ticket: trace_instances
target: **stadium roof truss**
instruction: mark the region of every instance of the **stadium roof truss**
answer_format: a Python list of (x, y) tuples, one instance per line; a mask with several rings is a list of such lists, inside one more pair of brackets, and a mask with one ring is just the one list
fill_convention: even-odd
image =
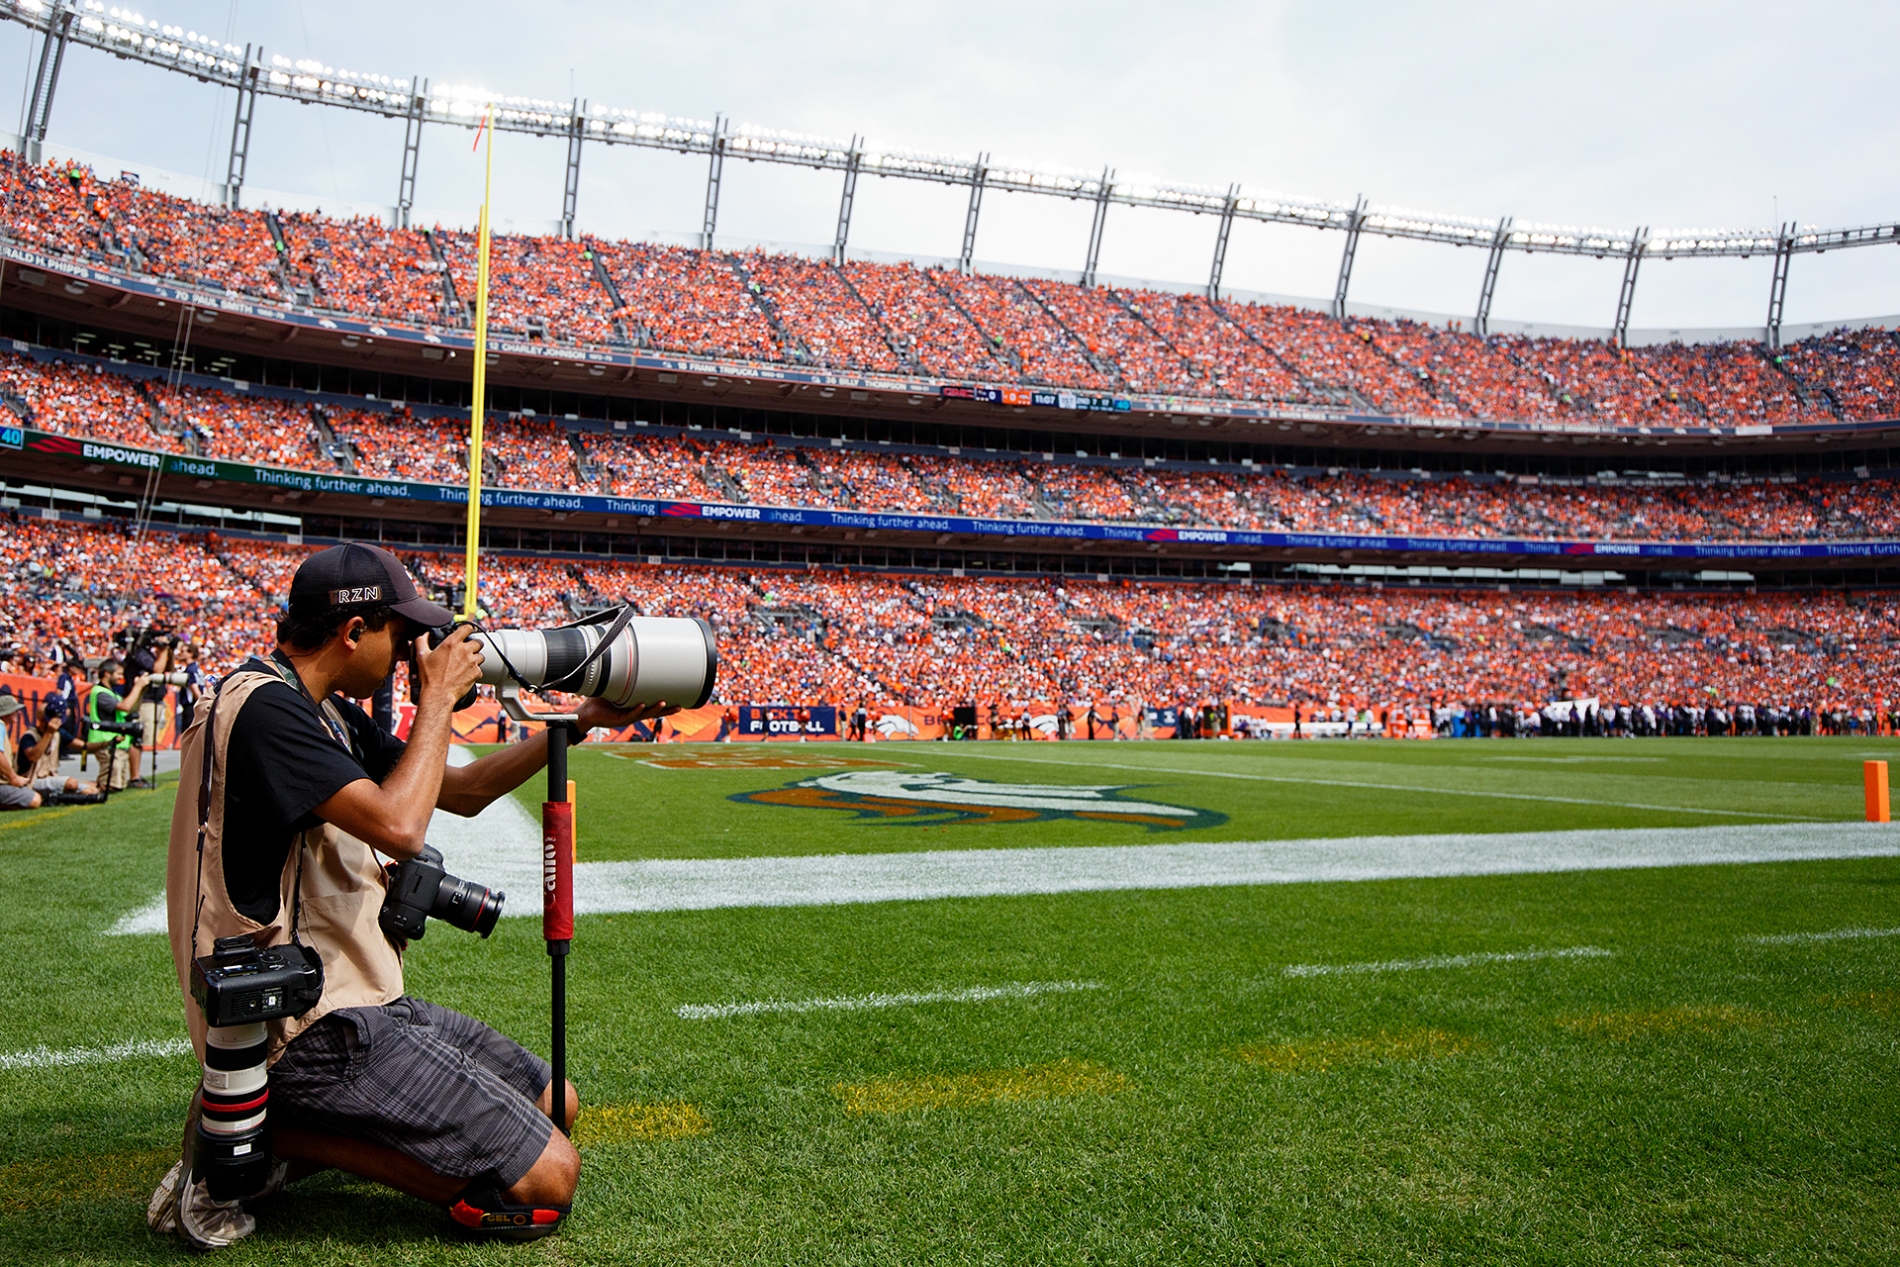
[(1488, 258), (1473, 329), (1484, 333), (1502, 256), (1512, 251), (1621, 260), (1625, 264), (1614, 331), (1619, 344), (1626, 333), (1638, 264), (1644, 259), (1772, 257), (1776, 263), (1765, 329), (1770, 346), (1778, 346), (1789, 261), (1793, 255), (1900, 242), (1900, 222), (1827, 229), (1790, 222), (1777, 229), (1611, 229), (1470, 218), (1370, 204), (1362, 196), (1352, 203), (1157, 180), (976, 157), (866, 148), (860, 138), (844, 140), (594, 105), (496, 94), (487, 89), (360, 73), (229, 44), (96, 0), (0, 0), (0, 15), (44, 35), (23, 138), (31, 161), (38, 160), (66, 47), (74, 43), (227, 87), (237, 93), (226, 195), (235, 206), (247, 163), (253, 105), (258, 95), (349, 109), (404, 121), (405, 139), (397, 216), (404, 220), (412, 205), (419, 133), (425, 122), (473, 128), (491, 104), (497, 130), (563, 140), (567, 149), (561, 230), (573, 235), (581, 145), (589, 141), (705, 156), (710, 164), (701, 244), (711, 246), (725, 157), (836, 172), (844, 185), (833, 257), (842, 261), (859, 174), (969, 187), (970, 197), (959, 263), (969, 269), (982, 196), (989, 189), (1095, 203), (1083, 281), (1093, 285), (1108, 206), (1116, 205), (1210, 215), (1219, 222), (1207, 292), (1218, 295), (1231, 225), (1238, 220), (1338, 230), (1346, 237), (1332, 308), (1342, 317), (1360, 234), (1481, 248)]

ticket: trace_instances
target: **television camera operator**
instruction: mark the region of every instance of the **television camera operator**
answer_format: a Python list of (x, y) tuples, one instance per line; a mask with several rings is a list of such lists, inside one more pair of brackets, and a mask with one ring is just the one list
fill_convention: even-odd
[(131, 787), (151, 787), (151, 783), (138, 778), (138, 764), (143, 731), (135, 719), (146, 687), (146, 677), (126, 680), (117, 661), (105, 658), (94, 670), (94, 684), (81, 703), (82, 752), (98, 755), (101, 773), (100, 782), (115, 792)]
[(152, 786), (140, 773), (145, 743), (155, 743), (163, 730), (168, 686), (183, 684), (174, 680), (174, 660), (179, 647), (175, 636), (164, 622), (156, 619), (148, 627), (128, 626), (114, 636), (114, 644), (122, 659), (122, 679), (117, 688), (123, 713), (139, 722), (141, 738), (130, 746), (130, 786), (137, 788)]
[[(463, 626), (432, 647), (426, 631), (451, 623), (451, 612), (421, 597), (401, 561), (378, 547), (348, 543), (312, 554), (295, 574), (274, 653), (248, 661), (202, 701), (184, 742), (167, 871), (170, 938), (195, 1048), (206, 1059), (208, 1023), (192, 992), (195, 959), (232, 948), (306, 946), (321, 958), (320, 998), (303, 1014), (271, 1021), (257, 1047), (260, 1070), (267, 1059), (273, 1158), (260, 1196), (315, 1170), (337, 1167), (447, 1208), (457, 1221), (480, 1233), (520, 1239), (552, 1232), (568, 1210), (578, 1181), (579, 1154), (550, 1121), (550, 1066), (488, 1025), (405, 993), (402, 950), (378, 925), (390, 878), (378, 853), (406, 867), (421, 854), (433, 810), (471, 816), (545, 767), (545, 731), (460, 768), (447, 766), (452, 712), (480, 674), (481, 650)], [(210, 1074), (192, 1102), (184, 1155), (153, 1196), (147, 1221), (203, 1249), (231, 1244), (256, 1226), (240, 1201), (214, 1199), (193, 1141), (214, 1123)], [(353, 700), (371, 697), (413, 645), (416, 710), (406, 744), (379, 728)], [(577, 736), (674, 711), (662, 703), (621, 711), (590, 697), (578, 708)], [(579, 1099), (569, 1083), (563, 1101), (570, 1127)]]

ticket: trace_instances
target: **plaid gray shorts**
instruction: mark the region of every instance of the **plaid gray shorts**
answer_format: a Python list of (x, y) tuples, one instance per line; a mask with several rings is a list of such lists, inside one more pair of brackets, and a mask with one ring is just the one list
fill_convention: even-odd
[(341, 1009), (329, 1014), (291, 1041), (269, 1073), (273, 1122), (354, 1138), (396, 1149), (444, 1177), (494, 1181), (502, 1188), (512, 1187), (535, 1164), (551, 1136), (551, 1121), (533, 1103), (551, 1082), (551, 1068), (539, 1058), (486, 1024), (421, 999), (405, 996), (382, 1006)]

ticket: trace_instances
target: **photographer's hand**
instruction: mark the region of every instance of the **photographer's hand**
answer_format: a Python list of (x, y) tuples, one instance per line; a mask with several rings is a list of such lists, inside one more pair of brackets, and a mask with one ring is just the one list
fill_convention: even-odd
[[(438, 808), (463, 816), (472, 816), (497, 799), (513, 790), (546, 766), (547, 757), (545, 731), (467, 765), (448, 770), (443, 779)], [(614, 709), (597, 699), (587, 698), (576, 709), (576, 725), (584, 732), (595, 727), (617, 727), (679, 711), (677, 707), (663, 702), (622, 711)]]
[(439, 694), (451, 706), (479, 681), (483, 656), (481, 646), (471, 640), (472, 626), (460, 623), (439, 645), (431, 648), (426, 635), (418, 637), (416, 663), (418, 681), (417, 698), (418, 709), (434, 694)]
[(431, 649), (426, 636), (418, 638), (416, 659), (417, 707), (406, 750), (381, 786), (367, 778), (354, 781), (314, 808), (316, 815), (396, 859), (409, 859), (420, 853), (425, 844), (428, 824), (443, 790), (454, 703), (479, 680), (482, 657), (480, 647), (470, 642), (470, 626), (462, 625), (439, 645)]
[(638, 705), (626, 710), (616, 710), (599, 698), (590, 697), (585, 699), (577, 711), (577, 724), (583, 735), (595, 728), (619, 729), (637, 722), (672, 715), (680, 710), (680, 706), (661, 701), (650, 705)]

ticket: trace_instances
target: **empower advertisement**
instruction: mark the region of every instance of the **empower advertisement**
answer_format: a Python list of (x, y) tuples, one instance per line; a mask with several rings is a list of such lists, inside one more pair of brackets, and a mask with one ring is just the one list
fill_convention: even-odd
[[(482, 492), (483, 507), (673, 519), (725, 521), (810, 527), (1057, 540), (1201, 544), (1248, 547), (1546, 557), (1553, 561), (1613, 566), (1625, 557), (1703, 560), (1878, 558), (1900, 556), (1900, 541), (1772, 542), (1718, 542), (1568, 541), (1164, 527), (1151, 525), (993, 519), (931, 514), (900, 514), (485, 488)], [(466, 505), (466, 487), (306, 471), (149, 451), (121, 444), (30, 430), (18, 430), (19, 446), (27, 451), (162, 474), (292, 490)]]

